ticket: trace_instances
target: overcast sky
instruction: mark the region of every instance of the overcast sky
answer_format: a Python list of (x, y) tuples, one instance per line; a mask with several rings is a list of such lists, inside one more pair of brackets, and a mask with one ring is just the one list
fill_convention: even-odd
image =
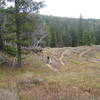
[[(100, 0), (45, 0), (46, 6), (46, 7), (41, 10), (41, 14), (50, 15), (59, 16), (68, 17), (72, 17), (79, 18), (80, 14), (82, 14), (83, 18), (99, 18), (100, 20)], [(36, 0), (38, 1), (40, 0)]]

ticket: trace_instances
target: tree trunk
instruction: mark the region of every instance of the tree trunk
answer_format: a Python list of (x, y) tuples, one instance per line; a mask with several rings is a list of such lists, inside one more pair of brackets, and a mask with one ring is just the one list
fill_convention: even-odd
[[(2, 25), (0, 25), (0, 50), (3, 51), (4, 49), (4, 45), (2, 35)], [(0, 24), (2, 24), (2, 21), (0, 21)]]
[(0, 51), (3, 51), (4, 50), (4, 46), (1, 34), (0, 35)]
[(16, 14), (16, 19), (15, 17), (16, 21), (16, 33), (17, 47), (17, 66), (20, 67), (21, 67), (21, 50), (20, 37), (20, 28), (19, 30), (20, 26), (19, 11), (19, 0), (15, 0), (15, 6), (16, 12), (15, 10)]

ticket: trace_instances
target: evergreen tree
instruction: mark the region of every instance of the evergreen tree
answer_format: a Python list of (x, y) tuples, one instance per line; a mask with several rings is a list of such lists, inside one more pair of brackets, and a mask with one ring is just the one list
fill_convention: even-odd
[(88, 29), (84, 31), (83, 38), (82, 36), (83, 45), (91, 45), (96, 43), (96, 39), (93, 31), (91, 28), (88, 28)]
[(81, 14), (80, 16), (79, 22), (79, 26), (78, 39), (78, 46), (81, 46), (82, 44), (83, 31), (83, 19)]
[[(32, 13), (38, 10), (42, 7), (43, 7), (43, 2), (36, 2), (32, 0), (16, 0), (14, 1), (15, 3), (15, 11), (14, 15), (15, 13), (15, 18), (16, 32), (16, 37), (17, 51), (17, 62), (18, 64), (16, 65), (20, 67), (21, 65), (21, 43), (22, 41), (21, 36), (21, 32), (22, 32), (20, 28), (21, 28), (21, 27), (24, 22), (22, 19), (23, 19), (23, 15), (27, 16), (29, 12), (30, 14), (32, 11)], [(12, 1), (14, 0), (9, 0)]]
[(4, 45), (3, 38), (4, 26), (3, 27), (5, 19), (4, 10), (5, 4), (5, 0), (1, 0), (0, 3), (0, 50), (4, 50)]

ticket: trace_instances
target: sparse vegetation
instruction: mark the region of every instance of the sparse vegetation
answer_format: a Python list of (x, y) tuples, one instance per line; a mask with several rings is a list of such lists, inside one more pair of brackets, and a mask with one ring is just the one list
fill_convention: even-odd
[(79, 18), (55, 17), (53, 16), (39, 15), (39, 10), (45, 6), (44, 1), (36, 0), (0, 0), (0, 100), (100, 100), (100, 27), (100, 19), (84, 19), (81, 14)]
[[(56, 63), (55, 63), (51, 65), (54, 69), (55, 67), (59, 70), (57, 72), (53, 71), (50, 69), (49, 69), (44, 60), (45, 58), (46, 60), (46, 54), (44, 53), (50, 54), (47, 52), (51, 51), (49, 50), (54, 51), (52, 48), (45, 48), (44, 47), (43, 52), (45, 56), (41, 59), (40, 60), (41, 55), (35, 55), (33, 56), (29, 54), (23, 59), (25, 60), (24, 65), (25, 63), (24, 67), (20, 68), (14, 68), (3, 66), (5, 67), (0, 67), (0, 88), (7, 89), (12, 89), (13, 85), (16, 84), (16, 86), (15, 88), (19, 91), (18, 93), (20, 100), (36, 100), (45, 99), (49, 100), (49, 99), (53, 100), (57, 99), (61, 100), (62, 99), (66, 99), (70, 100), (72, 97), (72, 100), (76, 100), (77, 98), (81, 98), (78, 100), (99, 100), (100, 98), (100, 74), (100, 70), (99, 66), (100, 62), (96, 62), (95, 63), (96, 59), (90, 59), (91, 57), (94, 58), (99, 55), (100, 52), (98, 52), (99, 48), (99, 46), (96, 46), (95, 48), (94, 46), (95, 52), (94, 56), (89, 54), (90, 52), (87, 53), (80, 59), (79, 55), (89, 49), (87, 48), (89, 47), (85, 47), (68, 48), (61, 48), (63, 49), (56, 48), (56, 55), (53, 51), (52, 54), (49, 56), (52, 56), (51, 60), (55, 59), (56, 57)], [(62, 59), (65, 65), (60, 64), (59, 59), (62, 53), (68, 49), (70, 52), (68, 56), (66, 53), (64, 54)], [(81, 52), (79, 53), (77, 53), (76, 50), (79, 51)], [(75, 55), (73, 55), (72, 57), (73, 51)], [(93, 52), (94, 52), (94, 51), (90, 51)], [(75, 53), (74, 51), (75, 49)]]

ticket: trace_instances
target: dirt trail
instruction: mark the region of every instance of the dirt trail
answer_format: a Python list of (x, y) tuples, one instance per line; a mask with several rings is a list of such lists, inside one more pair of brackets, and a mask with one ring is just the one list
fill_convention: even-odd
[[(52, 54), (54, 53), (52, 53), (47, 49), (48, 50), (44, 50), (44, 55), (45, 53), (44, 58), (45, 62), (49, 69), (53, 71), (58, 71), (58, 69), (54, 67), (54, 66), (57, 61), (56, 62), (57, 58), (55, 57), (56, 56)], [(49, 58), (48, 59), (48, 57), (49, 57)]]
[(49, 64), (47, 64), (48, 68), (52, 70), (53, 71), (58, 71), (58, 69), (54, 68)]
[[(47, 64), (48, 68), (52, 70), (53, 71), (57, 71), (59, 70), (55, 68), (54, 65), (55, 64), (54, 61), (57, 63), (61, 62), (59, 63), (64, 66), (65, 66), (65, 64), (63, 60), (66, 53), (67, 54), (69, 55), (70, 51), (71, 53), (70, 49), (65, 50), (67, 49), (65, 49), (61, 54), (59, 57), (60, 58), (56, 58), (52, 53), (49, 52), (49, 54), (51, 54), (51, 58), (53, 58), (49, 61), (51, 62)], [(92, 49), (93, 51), (93, 47), (89, 48), (91, 47), (87, 48), (88, 49), (79, 54), (79, 59), (82, 59), (84, 55), (86, 55), (89, 51), (90, 53)], [(58, 59), (58, 60), (57, 61), (57, 59)], [(52, 62), (52, 60), (53, 60), (53, 61)]]
[(61, 55), (59, 59), (61, 64), (64, 65), (65, 65), (63, 61), (61, 60), (63, 59), (65, 54), (69, 52), (69, 50), (65, 50)]
[(89, 47), (87, 50), (81, 53), (80, 52), (79, 58), (82, 59), (82, 57), (92, 50), (94, 49)]
[[(63, 61), (61, 60), (63, 59), (65, 54), (69, 52), (69, 50), (65, 50), (61, 55), (60, 58), (57, 59), (59, 59), (61, 64), (64, 66), (65, 65)], [(49, 68), (50, 69), (53, 71), (57, 71), (59, 70), (55, 68), (54, 69), (53, 64), (47, 64), (47, 65)], [(56, 57), (52, 56), (53, 59), (56, 59), (54, 58)], [(51, 63), (53, 62), (51, 61), (50, 61)]]

